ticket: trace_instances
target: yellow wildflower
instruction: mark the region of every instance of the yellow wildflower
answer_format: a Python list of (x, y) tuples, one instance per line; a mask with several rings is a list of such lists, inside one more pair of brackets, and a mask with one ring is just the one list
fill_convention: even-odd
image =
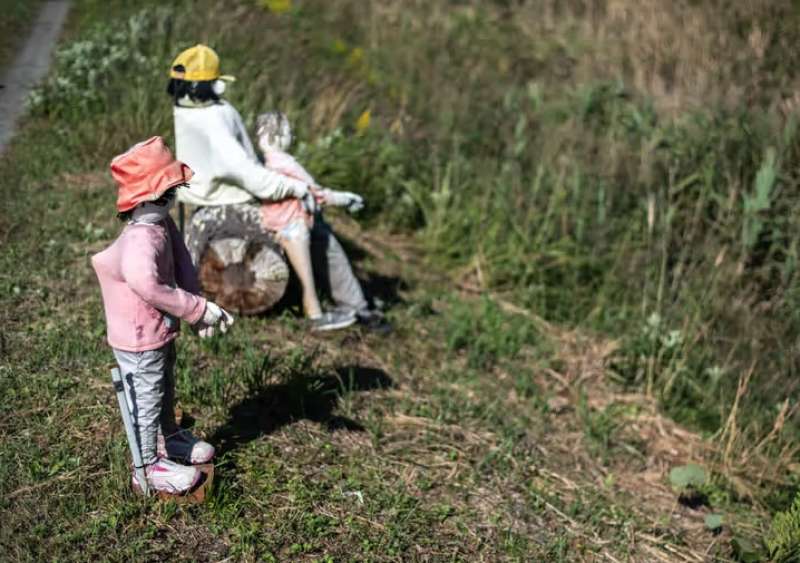
[(291, 10), (292, 4), (292, 0), (261, 0), (261, 4), (263, 7), (276, 14), (280, 14), (285, 13)]
[(360, 47), (357, 47), (352, 49), (352, 50), (348, 56), (347, 59), (348, 64), (354, 67), (357, 67), (363, 63), (364, 59), (364, 49)]
[(365, 110), (359, 117), (355, 123), (355, 127), (358, 134), (362, 133), (369, 127), (371, 119), (371, 110)]
[(348, 51), (348, 47), (346, 43), (342, 40), (337, 38), (333, 41), (332, 46), (332, 50), (336, 53), (341, 55)]

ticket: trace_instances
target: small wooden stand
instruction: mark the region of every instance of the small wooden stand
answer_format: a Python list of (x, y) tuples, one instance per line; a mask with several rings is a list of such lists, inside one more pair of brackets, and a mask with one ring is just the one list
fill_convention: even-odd
[(213, 464), (204, 464), (194, 466), (204, 474), (197, 486), (192, 490), (182, 495), (176, 495), (163, 492), (158, 493), (159, 500), (172, 500), (179, 504), (200, 504), (204, 502), (212, 487), (214, 474), (214, 468)]

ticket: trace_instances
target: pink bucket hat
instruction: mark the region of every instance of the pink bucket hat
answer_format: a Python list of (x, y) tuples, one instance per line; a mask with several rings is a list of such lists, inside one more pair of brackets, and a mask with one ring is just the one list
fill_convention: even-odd
[(133, 146), (126, 152), (115, 157), (111, 162), (111, 173), (118, 187), (117, 210), (121, 212), (130, 210), (144, 202), (156, 200), (170, 188), (187, 183), (193, 177), (193, 171), (184, 163), (175, 159), (161, 136), (155, 136)]

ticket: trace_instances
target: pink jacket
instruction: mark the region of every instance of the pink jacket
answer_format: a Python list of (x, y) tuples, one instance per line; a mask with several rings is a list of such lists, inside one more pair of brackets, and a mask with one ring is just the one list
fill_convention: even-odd
[(200, 289), (195, 270), (183, 241), (172, 219), (168, 217), (165, 221), (155, 224), (130, 224), (125, 227), (119, 237), (105, 250), (93, 256), (91, 260), (100, 284), (107, 323), (107, 341), (115, 349), (137, 352), (157, 349), (177, 337), (180, 326), (179, 318), (193, 324), (202, 319), (207, 301), (199, 295)]
[[(304, 221), (308, 228), (313, 227), (313, 216), (307, 213), (301, 201), (295, 198), (287, 198), (276, 202), (264, 200), (261, 204), (262, 225), (268, 230), (279, 232), (284, 228), (294, 222)], [(275, 149), (264, 152), (266, 167), (282, 174), (301, 181), (307, 184), (315, 184), (314, 180), (301, 164), (296, 161), (292, 156), (285, 152)]]

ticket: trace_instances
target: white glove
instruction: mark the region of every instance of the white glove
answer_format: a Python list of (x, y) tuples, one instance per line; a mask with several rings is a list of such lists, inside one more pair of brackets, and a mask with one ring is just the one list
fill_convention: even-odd
[(323, 189), (320, 193), (322, 196), (326, 205), (337, 206), (346, 208), (350, 212), (356, 212), (360, 210), (364, 207), (364, 201), (362, 197), (355, 193), (343, 191), (338, 191), (330, 189)]
[(213, 336), (215, 332), (215, 327), (218, 327), (221, 333), (225, 333), (234, 322), (233, 316), (215, 303), (208, 301), (206, 307), (202, 320), (197, 325), (199, 328), (198, 333), (201, 338), (207, 338)]

